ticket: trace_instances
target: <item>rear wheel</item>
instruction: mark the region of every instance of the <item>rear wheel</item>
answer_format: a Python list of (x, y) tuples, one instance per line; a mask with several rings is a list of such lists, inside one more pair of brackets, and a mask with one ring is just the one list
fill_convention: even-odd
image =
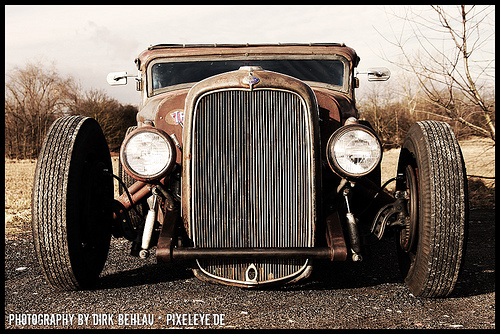
[(441, 297), (449, 295), (454, 288), (463, 262), (467, 240), (468, 212), (467, 181), (464, 163), (459, 145), (449, 125), (443, 122), (426, 121), (418, 122), (411, 127), (403, 144), (399, 160), (398, 171), (405, 176), (404, 186), (399, 185), (399, 190), (406, 190), (407, 200), (410, 219), (406, 227), (401, 230), (397, 241), (398, 255), (401, 270), (407, 285), (415, 296), (426, 297)]
[(88, 287), (94, 283), (102, 270), (107, 257), (111, 234), (113, 188), (111, 159), (106, 141), (99, 124), (94, 119), (81, 116), (70, 116), (60, 118), (54, 122), (47, 134), (38, 159), (35, 175), (32, 197), (32, 225), (35, 246), (40, 264), (48, 281), (53, 287), (63, 290), (74, 290)]

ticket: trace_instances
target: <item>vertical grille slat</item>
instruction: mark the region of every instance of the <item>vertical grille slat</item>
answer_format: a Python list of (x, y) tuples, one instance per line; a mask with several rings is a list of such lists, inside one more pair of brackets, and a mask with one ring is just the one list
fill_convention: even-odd
[[(195, 247), (209, 248), (274, 247), (311, 247), (313, 241), (314, 197), (312, 132), (309, 111), (300, 96), (292, 92), (282, 90), (258, 89), (252, 91), (235, 89), (211, 92), (199, 97), (193, 115), (191, 186), (192, 195), (190, 217)], [(290, 274), (302, 268), (304, 261), (282, 260), (261, 262), (259, 280)], [(240, 262), (202, 261), (205, 269), (215, 275), (244, 281), (245, 264)]]

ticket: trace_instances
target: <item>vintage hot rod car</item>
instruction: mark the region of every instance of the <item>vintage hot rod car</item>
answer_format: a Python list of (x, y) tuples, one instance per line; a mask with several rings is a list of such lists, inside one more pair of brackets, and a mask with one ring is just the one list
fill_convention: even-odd
[[(107, 81), (113, 85), (125, 84), (128, 77), (134, 77), (141, 99), (136, 125), (129, 129), (121, 147), (119, 175), (113, 175), (110, 151), (97, 120), (81, 116), (66, 116), (56, 120), (48, 132), (38, 159), (32, 198), (32, 224), (37, 255), (48, 281), (54, 288), (65, 289), (87, 288), (98, 278), (106, 260), (112, 236), (131, 240), (131, 254), (145, 258), (154, 251), (158, 262), (191, 261), (195, 275), (203, 280), (244, 287), (258, 287), (276, 283), (292, 283), (309, 276), (315, 259), (362, 261), (364, 244), (381, 239), (388, 231), (395, 237), (400, 265), (405, 281), (414, 295), (428, 297), (446, 296), (453, 290), (464, 258), (468, 218), (467, 180), (461, 151), (449, 124), (435, 121), (424, 121), (413, 124), (402, 144), (398, 166), (393, 178), (381, 185), (382, 144), (368, 122), (360, 120), (354, 94), (359, 83), (356, 71), (359, 59), (354, 50), (342, 44), (307, 44), (243, 45), (155, 45), (142, 52), (136, 60), (139, 75), (131, 76), (124, 72), (110, 73)], [(390, 72), (383, 68), (368, 70), (368, 80), (387, 80)], [(119, 181), (121, 195), (114, 200), (114, 178)], [(395, 181), (395, 190), (391, 193), (385, 190), (386, 184)]]

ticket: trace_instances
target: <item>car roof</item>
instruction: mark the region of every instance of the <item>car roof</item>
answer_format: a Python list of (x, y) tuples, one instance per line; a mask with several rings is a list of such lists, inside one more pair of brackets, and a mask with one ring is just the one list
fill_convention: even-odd
[(249, 56), (296, 55), (340, 55), (347, 59), (350, 63), (351, 68), (356, 67), (359, 61), (359, 58), (354, 50), (342, 43), (288, 43), (266, 44), (216, 44), (162, 44), (152, 45), (140, 54), (135, 61), (137, 65), (138, 69), (143, 69), (152, 59), (167, 57), (167, 58), (190, 57), (217, 57), (222, 58), (225, 56)]

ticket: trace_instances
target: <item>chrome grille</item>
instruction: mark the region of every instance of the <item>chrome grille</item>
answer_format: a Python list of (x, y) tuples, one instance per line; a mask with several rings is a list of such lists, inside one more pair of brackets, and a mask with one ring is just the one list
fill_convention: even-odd
[(192, 192), (190, 216), (195, 247), (208, 248), (247, 247), (303, 247), (312, 246), (312, 234), (314, 195), (313, 170), (313, 145), (311, 137), (311, 123), (307, 108), (298, 95), (292, 92), (279, 90), (260, 89), (256, 90), (224, 90), (207, 93), (198, 99), (193, 116), (191, 185)]

